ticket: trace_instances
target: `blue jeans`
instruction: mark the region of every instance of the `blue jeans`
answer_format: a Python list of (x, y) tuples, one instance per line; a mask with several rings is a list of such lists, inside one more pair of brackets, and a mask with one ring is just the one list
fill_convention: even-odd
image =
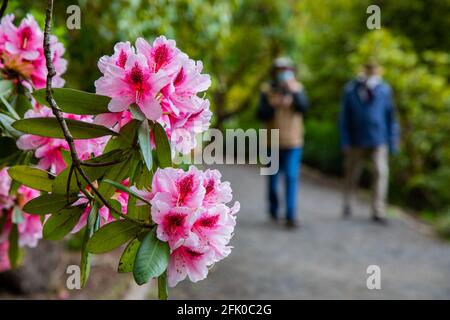
[(279, 156), (279, 170), (276, 174), (269, 176), (269, 197), (270, 213), (275, 219), (278, 215), (279, 204), (278, 195), (278, 179), (281, 172), (284, 172), (285, 177), (286, 191), (285, 198), (286, 196), (286, 219), (290, 220), (294, 220), (296, 215), (296, 203), (298, 183), (303, 148), (293, 148), (291, 149), (281, 149)]

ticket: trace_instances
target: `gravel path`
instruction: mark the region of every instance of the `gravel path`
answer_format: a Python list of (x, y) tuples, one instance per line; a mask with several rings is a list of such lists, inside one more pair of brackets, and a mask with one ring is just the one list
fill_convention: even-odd
[[(340, 219), (341, 199), (339, 189), (329, 183), (323, 183), (307, 174), (303, 176), (299, 197), (299, 213), (304, 227), (295, 231), (286, 231), (283, 227), (269, 222), (266, 216), (265, 191), (265, 177), (259, 175), (258, 167), (234, 166), (219, 167), (225, 179), (231, 182), (236, 200), (241, 202), (238, 224), (232, 244), (235, 248), (229, 257), (215, 266), (207, 279), (196, 284), (185, 281), (171, 291), (171, 298), (206, 299), (390, 299), (432, 298), (450, 299), (450, 245), (434, 238), (420, 233), (402, 218), (391, 218), (391, 223), (386, 227), (375, 225), (368, 219), (370, 209), (366, 200), (359, 199), (354, 208), (354, 216), (349, 220)], [(381, 269), (381, 290), (368, 290), (366, 284), (367, 275), (366, 270), (369, 265), (378, 265)]]

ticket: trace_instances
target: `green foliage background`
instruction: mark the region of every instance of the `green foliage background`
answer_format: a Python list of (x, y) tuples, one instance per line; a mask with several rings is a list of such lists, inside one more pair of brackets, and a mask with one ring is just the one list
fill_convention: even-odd
[[(282, 53), (291, 55), (298, 65), (299, 75), (307, 90), (312, 106), (306, 120), (305, 162), (326, 172), (337, 174), (341, 173), (341, 156), (338, 144), (337, 120), (342, 90), (345, 83), (357, 73), (359, 66), (366, 58), (376, 56), (384, 68), (384, 76), (394, 89), (402, 131), (401, 153), (391, 159), (391, 199), (419, 210), (442, 213), (450, 209), (450, 50), (450, 0), (359, 0), (304, 0), (300, 1), (242, 0), (120, 0), (77, 1), (81, 8), (81, 30), (65, 30), (66, 8), (75, 1), (56, 1), (56, 31), (66, 45), (69, 68), (65, 76), (68, 86), (93, 92), (93, 83), (100, 75), (96, 66), (99, 56), (111, 54), (114, 43), (121, 40), (133, 40), (140, 36), (150, 39), (161, 34), (176, 39), (180, 48), (192, 57), (203, 60), (206, 72), (213, 76), (213, 87), (209, 94), (215, 115), (215, 125), (221, 128), (230, 127), (246, 128), (259, 126), (254, 117), (260, 83), (266, 78), (272, 59)], [(30, 11), (42, 22), (45, 3), (28, 0), (13, 0), (7, 10), (19, 17)], [(366, 7), (375, 3), (381, 7), (381, 30), (368, 30), (366, 26)]]

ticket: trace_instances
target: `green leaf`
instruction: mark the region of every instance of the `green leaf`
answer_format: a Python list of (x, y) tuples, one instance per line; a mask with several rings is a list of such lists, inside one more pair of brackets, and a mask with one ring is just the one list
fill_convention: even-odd
[(119, 261), (118, 270), (119, 273), (126, 273), (131, 272), (133, 271), (134, 263), (137, 252), (140, 245), (140, 241), (136, 238), (129, 242), (129, 243), (123, 252)]
[(132, 120), (120, 129), (119, 135), (110, 139), (105, 147), (104, 152), (108, 152), (112, 150), (119, 149), (130, 149), (134, 143), (136, 138), (136, 134), (140, 124), (140, 122), (136, 120)]
[(131, 113), (133, 118), (137, 120), (142, 121), (146, 120), (146, 118), (142, 111), (141, 111), (139, 106), (135, 104), (133, 104), (129, 106), (129, 109)]
[(166, 133), (163, 127), (158, 122), (154, 122), (152, 126), (155, 139), (156, 151), (159, 167), (164, 168), (172, 166), (171, 154), (171, 150), (169, 141)]
[(117, 189), (118, 189), (140, 200), (148, 204), (150, 204), (147, 199), (144, 198), (129, 188), (121, 184), (111, 180), (107, 179), (106, 179), (102, 181), (113, 186)]
[(7, 95), (12, 90), (13, 86), (13, 84), (11, 80), (0, 80), (0, 96)]
[(56, 213), (75, 202), (79, 197), (71, 197), (68, 199), (66, 195), (56, 194), (44, 194), (31, 200), (26, 203), (23, 208), (23, 211), (30, 214), (36, 214), (40, 215), (43, 214)]
[(21, 118), (20, 117), (15, 110), (11, 105), (6, 99), (6, 98), (0, 95), (0, 99), (3, 103), (4, 107), (5, 106), (9, 113), (13, 118), (17, 120)]
[(19, 93), (14, 100), (14, 107), (19, 116), (23, 118), (23, 117), (26, 112), (27, 111), (32, 108), (32, 105), (30, 99), (23, 93)]
[(127, 214), (130, 218), (134, 218), (140, 221), (146, 221), (150, 220), (150, 206), (148, 205), (136, 205), (137, 199), (133, 197), (130, 197), (128, 201), (127, 208)]
[(22, 210), (17, 206), (15, 206), (13, 210), (12, 221), (15, 224), (19, 224), (23, 222), (24, 220), (24, 218)]
[(134, 264), (134, 268), (133, 273), (135, 281), (139, 285), (146, 283), (152, 278), (160, 276), (167, 268), (169, 261), (170, 252), (168, 244), (157, 239), (156, 234), (156, 228), (155, 228), (144, 237), (139, 247)]
[(17, 165), (19, 166), (14, 166), (8, 169), (8, 173), (11, 178), (22, 184), (34, 189), (47, 192), (52, 192), (52, 184), (55, 178), (55, 176), (48, 172), (37, 168), (23, 165)]
[(91, 260), (91, 253), (87, 249), (87, 245), (89, 240), (92, 236), (96, 229), (97, 222), (99, 219), (98, 208), (97, 204), (93, 203), (91, 209), (89, 213), (86, 227), (81, 250), (81, 260), (80, 265), (81, 281), (81, 285), (83, 288), (86, 284), (90, 274)]
[(145, 166), (142, 165), (140, 168), (141, 170), (139, 174), (136, 178), (136, 187), (139, 189), (151, 189), (151, 187), (153, 176), (153, 170), (151, 171), (147, 170)]
[(4, 128), (5, 129), (4, 134), (11, 137), (16, 138), (20, 137), (22, 134), (21, 132), (13, 128), (12, 124), (16, 121), (15, 119), (5, 114), (1, 113), (0, 114), (0, 122), (1, 124)]
[[(56, 118), (50, 117), (39, 117), (35, 118), (29, 118), (15, 121), (12, 125), (13, 128), (22, 132), (36, 135), (46, 137), (64, 139), (64, 135)], [(90, 139), (110, 135), (114, 136), (119, 135), (114, 131), (103, 126), (72, 119), (64, 119), (74, 139)]]
[(129, 181), (130, 185), (134, 185), (137, 178), (140, 173), (141, 165), (141, 157), (140, 153), (136, 152), (133, 152), (130, 159), (130, 166)]
[[(67, 191), (67, 186), (70, 173), (71, 171), (69, 166), (68, 168), (64, 169), (56, 178), (53, 184), (52, 188), (52, 192), (58, 194), (65, 195)], [(73, 194), (79, 192), (75, 170), (72, 170), (72, 175), (70, 181), (69, 193)], [(78, 177), (81, 186), (84, 187), (88, 184), (80, 177)]]
[[(130, 165), (129, 156), (126, 160), (117, 165), (110, 168), (106, 171), (103, 180), (110, 180), (118, 182), (121, 182), (128, 177), (129, 169)], [(116, 190), (115, 186), (109, 184), (102, 181), (99, 186), (99, 192), (107, 199), (111, 198)]]
[[(111, 99), (109, 97), (72, 89), (64, 88), (53, 88), (53, 97), (60, 108), (63, 112), (81, 115), (95, 115), (109, 112), (108, 105)], [(44, 88), (33, 92), (32, 94), (34, 97), (40, 104), (49, 106), (49, 105), (46, 99), (46, 92)]]
[(151, 148), (150, 135), (150, 130), (149, 125), (147, 120), (144, 120), (140, 126), (138, 132), (138, 137), (141, 153), (143, 157), (148, 170), (151, 170), (153, 165), (152, 152)]
[(166, 270), (163, 274), (158, 277), (158, 296), (159, 300), (167, 300), (168, 298), (168, 291), (167, 276), (167, 272)]
[(9, 243), (8, 256), (10, 263), (10, 264), (13, 269), (17, 267), (18, 265), (20, 255), (19, 242), (19, 233), (17, 224), (13, 224), (9, 235), (8, 238)]
[[(139, 189), (151, 189), (152, 178), (153, 174), (153, 169), (149, 171), (144, 163), (143, 164), (141, 153), (139, 152), (133, 152), (131, 159), (130, 171), (129, 175), (130, 179), (130, 185), (135, 185)], [(151, 153), (154, 154), (154, 152)]]
[(44, 239), (53, 240), (60, 240), (71, 231), (75, 227), (79, 220), (85, 208), (83, 207), (74, 207), (69, 209), (64, 209), (56, 213), (51, 215), (46, 221), (43, 228), (43, 233)]
[(118, 220), (107, 224), (101, 228), (96, 232), (94, 234), (87, 244), (87, 250), (92, 253), (97, 253), (95, 254), (104, 253), (110, 251), (118, 247), (137, 235), (137, 233), (141, 230), (141, 226), (131, 221), (125, 220)]

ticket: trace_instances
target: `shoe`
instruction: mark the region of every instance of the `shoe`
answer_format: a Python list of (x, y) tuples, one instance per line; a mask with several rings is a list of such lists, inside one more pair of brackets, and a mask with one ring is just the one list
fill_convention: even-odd
[(352, 214), (352, 212), (350, 206), (345, 206), (342, 213), (342, 217), (345, 219), (349, 218)]
[(372, 220), (376, 223), (380, 225), (387, 225), (389, 224), (387, 218), (377, 215), (372, 215)]
[(270, 213), (269, 215), (270, 219), (270, 221), (274, 222), (278, 222), (278, 216), (274, 214)]
[(300, 225), (297, 220), (288, 219), (285, 224), (287, 229), (291, 229), (290, 230), (299, 228), (300, 226)]

